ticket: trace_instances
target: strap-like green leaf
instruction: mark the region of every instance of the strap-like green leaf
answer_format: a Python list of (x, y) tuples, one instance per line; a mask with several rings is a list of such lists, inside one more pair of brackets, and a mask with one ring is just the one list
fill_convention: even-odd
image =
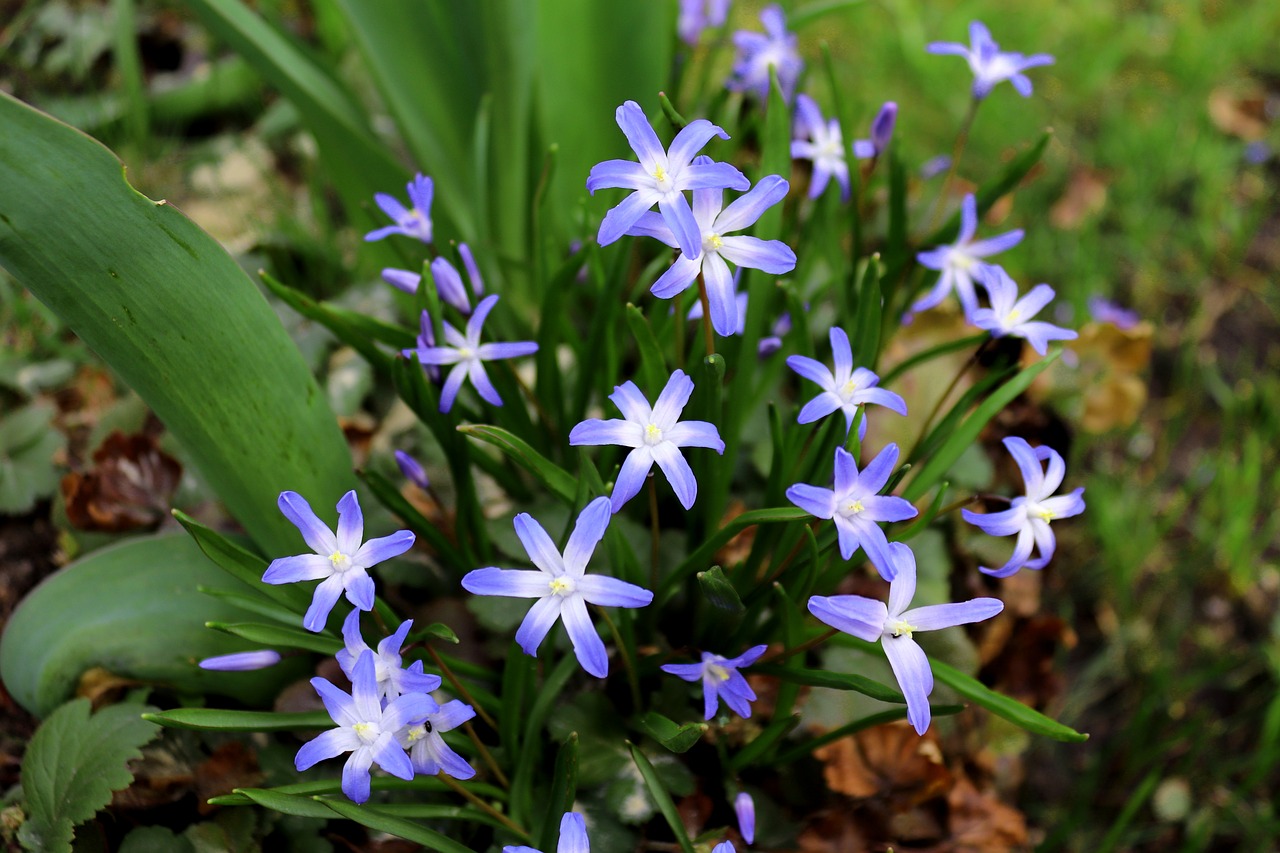
[(147, 720), (167, 727), (202, 730), (258, 732), (312, 730), (333, 728), (334, 722), (325, 711), (285, 713), (213, 709), (209, 708), (180, 708), (167, 711), (144, 714)]
[(673, 833), (683, 853), (696, 853), (687, 834), (683, 822), (671, 796), (650, 761), (635, 744), (627, 743), (634, 762), (646, 786)]
[(290, 488), (315, 499), (334, 500), (354, 485), (350, 453), (333, 415), (297, 349), (255, 285), (223, 248), (171, 205), (149, 201), (125, 182), (119, 161), (95, 141), (4, 94), (0, 100), (0, 263), (49, 307), (154, 410), (211, 487), (258, 544), (270, 553), (289, 553), (298, 543), (298, 532), (275, 508), (278, 492)]
[(497, 447), (510, 458), (530, 473), (563, 500), (572, 504), (578, 484), (573, 476), (541, 455), (526, 442), (504, 429), (492, 425), (468, 424), (457, 427), (457, 431), (465, 435), (479, 439)]
[(1079, 742), (1087, 740), (1088, 736), (1052, 719), (1014, 699), (995, 692), (968, 675), (941, 661), (931, 659), (930, 664), (935, 677), (962, 696), (1034, 734), (1040, 734), (1060, 741)]
[(642, 729), (669, 750), (676, 753), (683, 753), (695, 745), (710, 726), (704, 722), (689, 723), (681, 725), (655, 711), (650, 711), (642, 717), (639, 724)]

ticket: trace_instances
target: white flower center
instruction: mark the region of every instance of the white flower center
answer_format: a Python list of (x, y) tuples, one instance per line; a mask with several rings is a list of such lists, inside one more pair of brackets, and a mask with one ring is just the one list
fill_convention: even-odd
[(458, 349), (459, 356), (462, 361), (473, 359), (475, 356), (475, 351), (468, 347), (463, 347)]
[(655, 167), (653, 175), (658, 190), (662, 192), (669, 192), (672, 188), (672, 182), (666, 170), (663, 166), (660, 165)]
[(1026, 512), (1029, 517), (1039, 518), (1047, 522), (1052, 521), (1055, 516), (1052, 511), (1036, 503), (1028, 501), (1024, 506)]
[(842, 140), (830, 137), (820, 142), (817, 153), (817, 159), (839, 161), (843, 159), (843, 149)]
[(355, 732), (364, 745), (368, 745), (373, 743), (377, 740), (381, 733), (380, 727), (377, 723), (371, 722), (359, 722), (352, 727)]
[(549, 588), (552, 594), (558, 595), (563, 597), (573, 593), (576, 588), (576, 584), (573, 578), (563, 575), (552, 579), (549, 583)]
[(703, 247), (705, 251), (718, 252), (723, 244), (722, 237), (717, 233), (709, 232), (704, 236)]
[(664, 438), (663, 430), (655, 423), (649, 423), (645, 428), (643, 439), (646, 445), (650, 446), (654, 446), (663, 442)]
[(857, 515), (863, 512), (865, 508), (860, 498), (850, 501), (845, 505), (843, 513), (847, 516)]
[(352, 558), (348, 555), (339, 551), (334, 551), (328, 558), (335, 572), (340, 573), (345, 572), (352, 567)]
[(955, 269), (961, 271), (966, 271), (972, 268), (978, 262), (975, 258), (961, 251), (958, 251), (953, 249), (948, 259), (951, 266)]
[(426, 729), (424, 725), (410, 726), (405, 734), (405, 738), (409, 743), (413, 743), (425, 737), (426, 733)]
[(891, 623), (887, 626), (887, 630), (895, 637), (904, 637), (911, 639), (914, 631), (919, 630), (917, 627), (911, 625), (904, 620), (900, 619)]
[(707, 671), (719, 681), (723, 682), (729, 680), (731, 673), (730, 669), (717, 663), (711, 663), (707, 665)]

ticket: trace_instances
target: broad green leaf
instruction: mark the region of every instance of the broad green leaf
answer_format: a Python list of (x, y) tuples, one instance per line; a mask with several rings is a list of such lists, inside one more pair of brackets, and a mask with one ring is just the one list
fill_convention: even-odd
[(492, 425), (466, 424), (457, 427), (457, 431), (467, 436), (476, 438), (496, 446), (508, 457), (526, 470), (563, 500), (573, 502), (578, 482), (573, 476), (541, 455), (526, 442), (506, 430)]
[(78, 698), (62, 706), (48, 717), (36, 732), (26, 750), (22, 766), (22, 785), (28, 816), (18, 835), (28, 849), (47, 851), (70, 851), (74, 825), (87, 820), (111, 801), (111, 792), (128, 786), (133, 778), (127, 762), (141, 757), (140, 748), (158, 734), (158, 728), (141, 718), (146, 706), (131, 704), (112, 705), (90, 716), (90, 701)]
[(1032, 733), (1067, 742), (1082, 742), (1088, 739), (1088, 734), (1082, 733), (1054, 720), (1014, 699), (995, 692), (978, 681), (944, 662), (931, 659), (930, 664), (936, 679), (956, 691), (960, 695)]
[(51, 575), (26, 597), (8, 621), (0, 648), (0, 674), (10, 694), (37, 717), (47, 714), (73, 693), (83, 672), (98, 666), (116, 675), (192, 693), (229, 695), (249, 703), (267, 702), (282, 682), (297, 676), (299, 660), (256, 672), (212, 672), (197, 668), (198, 659), (247, 650), (252, 644), (205, 628), (206, 621), (243, 619), (243, 611), (233, 604), (200, 593), (196, 587), (226, 581), (222, 571), (209, 562), (187, 535), (173, 533), (127, 540), (94, 552)]
[(368, 828), (393, 835), (419, 844), (428, 849), (440, 853), (475, 853), (472, 849), (452, 840), (441, 834), (420, 824), (401, 818), (381, 813), (371, 808), (360, 806), (344, 800), (326, 799), (320, 801), (340, 816), (353, 820)]
[(232, 577), (242, 582), (264, 597), (294, 612), (299, 623), (311, 600), (311, 596), (296, 584), (280, 585), (266, 584), (260, 581), (268, 566), (267, 561), (245, 549), (236, 543), (178, 510), (174, 510), (173, 514), (207, 558)]
[(695, 744), (710, 727), (706, 722), (689, 723), (681, 725), (655, 711), (649, 711), (640, 721), (641, 728), (670, 751), (677, 753), (684, 753)]
[(682, 820), (669, 792), (650, 761), (636, 745), (628, 743), (629, 750), (648, 790), (671, 829), (683, 853), (696, 853), (687, 834)]
[(344, 647), (343, 643), (335, 638), (297, 628), (257, 623), (230, 623), (211, 621), (206, 624), (209, 628), (248, 640), (256, 644), (281, 648), (295, 648), (331, 656)]
[(217, 39), (229, 45), (264, 78), (295, 106), (318, 143), (327, 176), (333, 182), (350, 212), (371, 201), (374, 191), (400, 194), (412, 172), (399, 164), (371, 129), (368, 116), (357, 105), (355, 98), (324, 70), (323, 66), (238, 0), (192, 0), (188, 5)]
[(258, 289), (220, 245), (170, 205), (145, 198), (125, 183), (120, 164), (105, 147), (6, 95), (0, 98), (0, 186), (0, 263), (64, 321), (159, 415), (206, 481), (260, 546), (273, 553), (289, 553), (297, 544), (298, 532), (275, 508), (276, 495), (283, 489), (335, 499), (354, 485), (349, 450), (335, 420), (301, 356)]
[(236, 789), (235, 793), (243, 797), (250, 802), (288, 815), (327, 820), (335, 818), (333, 810), (323, 803), (310, 796), (286, 793), (268, 789), (247, 788)]
[(918, 468), (903, 492), (903, 498), (913, 502), (918, 499), (936, 482), (943, 477), (967, 447), (974, 444), (985, 425), (1027, 388), (1037, 376), (1054, 363), (1060, 355), (1060, 349), (1019, 373), (986, 398), (922, 465)]
[(777, 665), (762, 664), (752, 667), (752, 672), (760, 674), (774, 676), (782, 680), (804, 685), (840, 690), (852, 690), (884, 702), (905, 703), (905, 699), (900, 692), (861, 675), (829, 672), (821, 670), (795, 669)]
[(374, 367), (385, 371), (392, 356), (377, 347), (379, 341), (396, 349), (413, 348), (417, 337), (411, 330), (372, 318), (358, 312), (314, 300), (305, 294), (284, 284), (265, 272), (260, 272), (260, 277), (270, 291), (300, 314), (323, 325), (340, 340), (357, 351)]
[(201, 730), (259, 732), (312, 730), (333, 728), (335, 724), (325, 711), (288, 713), (230, 710), (207, 708), (178, 708), (170, 710), (145, 714), (146, 719), (167, 727)]

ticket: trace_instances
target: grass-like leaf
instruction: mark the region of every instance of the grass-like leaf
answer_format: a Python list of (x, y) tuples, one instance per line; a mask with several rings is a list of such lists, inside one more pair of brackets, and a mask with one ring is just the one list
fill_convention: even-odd
[(167, 727), (202, 730), (260, 732), (329, 729), (334, 726), (333, 719), (324, 711), (287, 713), (231, 710), (207, 708), (181, 708), (145, 714), (145, 719)]
[(980, 682), (949, 665), (936, 659), (929, 661), (936, 679), (954, 690), (962, 696), (1032, 733), (1067, 742), (1081, 742), (1088, 739), (1088, 735), (1056, 721), (1016, 700), (993, 691)]
[(645, 785), (671, 829), (683, 853), (696, 853), (689, 838), (679, 813), (669, 792), (650, 761), (635, 744), (627, 743), (635, 765), (640, 773)]

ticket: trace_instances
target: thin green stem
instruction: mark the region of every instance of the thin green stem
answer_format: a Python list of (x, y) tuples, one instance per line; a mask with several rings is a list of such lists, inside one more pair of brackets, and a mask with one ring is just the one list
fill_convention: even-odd
[(500, 731), (495, 721), (471, 695), (448, 666), (429, 643), (426, 648), (434, 663), (462, 698), (475, 709), (477, 713), (493, 731)]
[(649, 506), (651, 521), (651, 546), (650, 587), (656, 590), (658, 583), (658, 572), (660, 541), (660, 528), (658, 512), (658, 500), (656, 492), (655, 477), (648, 477)]
[(955, 142), (948, 170), (940, 188), (928, 229), (925, 233), (931, 233), (936, 229), (941, 212), (945, 209), (947, 195), (966, 145), (981, 99), (971, 98), (966, 115), (963, 121)]
[(703, 276), (700, 272), (697, 279), (699, 290), (699, 297), (702, 309), (703, 317), (702, 316), (707, 356), (709, 357), (715, 354), (714, 335), (711, 318), (711, 314), (706, 286)]
[(484, 801), (443, 772), (436, 776), (449, 787), (473, 805), (488, 814), (519, 835), (522, 840), (532, 841), (532, 837), (530, 832)]
[(824, 642), (839, 633), (838, 629), (833, 628), (794, 647), (783, 649), (773, 653), (767, 654), (757, 662), (762, 664), (782, 660), (807, 651)]
[(601, 607), (596, 607), (608, 626), (620, 653), (630, 689), (635, 709), (639, 711), (642, 706), (637, 674), (631, 656), (630, 651), (624, 642), (616, 625), (606, 610)]
[(974, 352), (954, 376), (944, 392), (939, 398), (925, 421), (918, 436), (906, 458), (910, 460), (914, 459), (916, 452), (928, 434), (933, 423), (947, 399), (952, 395), (961, 379), (978, 360), (981, 355), (987, 348), (994, 338), (988, 337)]
[(478, 737), (472, 724), (469, 721), (462, 726), (476, 747), (482, 759), (494, 775), (496, 780), (504, 788), (510, 789), (510, 782), (498, 765), (488, 749)]

